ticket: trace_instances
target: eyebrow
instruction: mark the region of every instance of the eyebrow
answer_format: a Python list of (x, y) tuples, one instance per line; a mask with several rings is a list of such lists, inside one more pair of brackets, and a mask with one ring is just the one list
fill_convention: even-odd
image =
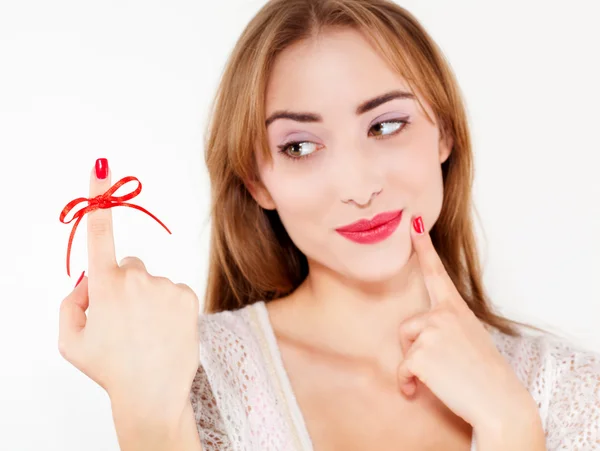
[[(362, 102), (356, 109), (356, 115), (361, 115), (385, 103), (395, 99), (409, 99), (414, 100), (416, 96), (412, 93), (399, 90), (394, 90)], [(269, 116), (265, 122), (265, 126), (267, 127), (277, 119), (290, 119), (296, 121), (305, 123), (316, 122), (323, 122), (322, 116), (316, 113), (306, 112), (294, 112), (287, 110), (278, 110)]]

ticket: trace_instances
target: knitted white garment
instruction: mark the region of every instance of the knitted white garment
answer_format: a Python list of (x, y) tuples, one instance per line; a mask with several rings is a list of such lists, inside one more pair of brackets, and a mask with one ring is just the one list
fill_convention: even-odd
[[(313, 451), (313, 446), (284, 367), (269, 319), (265, 303), (261, 301), (238, 310), (200, 315), (200, 366), (192, 386), (190, 395), (204, 451)], [(501, 354), (505, 357), (537, 403), (546, 435), (546, 446), (549, 451), (559, 450), (582, 451), (600, 450), (600, 354), (578, 348), (568, 342), (545, 335), (513, 337), (486, 326)], [(474, 440), (470, 449), (476, 450)]]

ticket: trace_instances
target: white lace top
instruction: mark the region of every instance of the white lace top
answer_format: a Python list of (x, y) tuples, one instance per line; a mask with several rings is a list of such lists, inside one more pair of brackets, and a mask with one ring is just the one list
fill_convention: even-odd
[[(204, 451), (313, 451), (313, 445), (284, 367), (265, 303), (261, 301), (238, 310), (200, 315), (200, 367), (192, 385), (191, 398)], [(547, 336), (513, 337), (489, 327), (495, 343), (537, 402), (546, 435), (547, 450), (600, 450), (600, 354), (578, 349), (564, 341)], [(476, 450), (476, 445), (473, 439), (470, 450)]]

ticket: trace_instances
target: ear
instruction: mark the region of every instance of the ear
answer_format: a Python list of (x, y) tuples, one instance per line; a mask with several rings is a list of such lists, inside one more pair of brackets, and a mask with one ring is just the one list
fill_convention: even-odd
[(451, 137), (447, 136), (444, 140), (444, 138), (440, 138), (439, 149), (440, 164), (444, 163), (449, 157), (452, 151), (453, 145), (453, 140)]
[(275, 210), (276, 208), (275, 204), (270, 194), (266, 188), (260, 181), (255, 180), (244, 183), (251, 195), (258, 204), (263, 208), (267, 210)]

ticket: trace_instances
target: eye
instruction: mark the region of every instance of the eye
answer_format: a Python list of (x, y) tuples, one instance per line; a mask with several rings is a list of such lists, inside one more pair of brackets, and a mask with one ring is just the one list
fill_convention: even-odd
[[(371, 130), (375, 130), (376, 133), (382, 133), (378, 135), (376, 134), (374, 135), (376, 139), (381, 139), (390, 136), (394, 135), (403, 131), (409, 125), (409, 121), (405, 119), (394, 119), (380, 122), (375, 124), (371, 127)], [(388, 131), (388, 133), (384, 133), (384, 132)]]
[(288, 143), (278, 146), (281, 153), (290, 158), (297, 159), (305, 158), (309, 156), (314, 152), (317, 145), (315, 143), (308, 141), (304, 141), (302, 142), (292, 142)]
[[(279, 153), (283, 154), (284, 156), (293, 160), (299, 160), (310, 157), (316, 150), (317, 144), (310, 141), (293, 141), (277, 146), (279, 149)], [(406, 119), (393, 119), (380, 122), (373, 124), (370, 130), (374, 130), (376, 134), (373, 135), (369, 134), (369, 136), (375, 136), (376, 139), (384, 139), (402, 132), (409, 126), (410, 122)]]

